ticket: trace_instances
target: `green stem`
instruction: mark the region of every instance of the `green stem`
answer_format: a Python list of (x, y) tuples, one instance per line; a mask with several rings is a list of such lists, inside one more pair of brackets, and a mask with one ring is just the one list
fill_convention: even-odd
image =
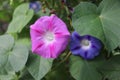
[(71, 53), (70, 51), (67, 55), (60, 63), (61, 64), (67, 60), (71, 54)]
[(63, 60), (50, 71), (53, 71), (58, 67), (64, 62), (68, 59), (71, 54), (71, 52), (69, 52)]

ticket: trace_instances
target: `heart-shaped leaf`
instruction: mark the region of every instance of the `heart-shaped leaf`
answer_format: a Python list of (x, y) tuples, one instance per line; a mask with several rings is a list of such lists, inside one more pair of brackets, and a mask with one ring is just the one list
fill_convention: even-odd
[(8, 35), (3, 35), (1, 36), (0, 37), (0, 68), (3, 67), (4, 67), (8, 64), (6, 63), (10, 63), (10, 64), (12, 67), (14, 71), (18, 71), (22, 69), (24, 67), (28, 57), (28, 51), (27, 47), (21, 44), (22, 45), (14, 43), (14, 38), (12, 36)]
[(34, 55), (32, 54), (29, 60), (27, 61), (29, 61), (27, 66), (28, 70), (34, 78), (35, 80), (39, 80), (43, 78), (48, 72), (50, 70), (52, 66), (53, 59), (46, 59), (41, 57), (37, 55)]
[(101, 76), (93, 66), (91, 66), (91, 64), (87, 61), (84, 60), (79, 57), (73, 56), (71, 56), (70, 59), (71, 59), (70, 64), (71, 64), (70, 67), (70, 72), (73, 77), (77, 80), (101, 80), (102, 77)]
[(1, 36), (0, 37), (0, 69), (2, 66), (3, 68), (6, 63), (7, 63), (8, 53), (12, 48), (14, 44), (14, 40), (12, 36), (8, 35), (3, 35)]
[(24, 67), (26, 62), (27, 62), (28, 56), (28, 51), (27, 47), (21, 44), (20, 46), (20, 44), (16, 44), (13, 48), (14, 49), (10, 52), (9, 57), (9, 61), (12, 67), (15, 71), (19, 71), (20, 70)]
[(27, 3), (23, 3), (25, 4), (22, 4), (16, 8), (13, 14), (13, 18), (8, 27), (7, 33), (16, 33), (16, 32), (20, 33), (22, 29), (27, 25), (25, 24), (29, 24), (28, 23), (31, 19), (33, 16), (34, 15), (33, 10), (29, 9), (29, 4)]
[(120, 17), (119, 19), (120, 15), (120, 7), (119, 9), (120, 5), (120, 1), (118, 0), (103, 0), (97, 9), (97, 6), (91, 3), (85, 2), (80, 3), (79, 5), (75, 7), (72, 19), (72, 22), (73, 26), (77, 32), (78, 31), (80, 34), (81, 35), (86, 35), (88, 34), (96, 37), (102, 40), (102, 41), (105, 45), (108, 50), (110, 51), (114, 49), (119, 45), (120, 45), (120, 30), (119, 32), (120, 28)]

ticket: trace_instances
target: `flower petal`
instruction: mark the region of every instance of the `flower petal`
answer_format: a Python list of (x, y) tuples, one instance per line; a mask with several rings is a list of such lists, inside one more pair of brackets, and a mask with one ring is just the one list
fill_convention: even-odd
[(93, 59), (95, 56), (99, 55), (99, 51), (95, 49), (90, 49), (89, 48), (88, 53), (86, 57), (86, 59)]
[(35, 39), (37, 40), (32, 40), (32, 52), (36, 52), (36, 50), (44, 45), (44, 42), (41, 40), (39, 40)]
[(47, 30), (47, 26), (48, 26), (50, 21), (48, 20), (50, 20), (49, 16), (44, 16), (40, 18), (34, 23), (34, 24), (30, 26), (30, 28), (35, 30), (39, 32), (45, 32)]
[(50, 50), (48, 45), (46, 45), (48, 46), (45, 45), (41, 46), (34, 51), (35, 53), (45, 58), (50, 58), (51, 57), (50, 54)]
[(79, 55), (79, 50), (81, 47), (79, 42), (77, 41), (71, 40), (70, 43), (70, 50), (71, 50), (73, 54), (78, 55)]
[[(38, 48), (35, 52), (37, 54), (45, 58), (57, 58), (60, 53), (56, 50), (56, 46), (53, 44), (49, 44), (51, 45), (44, 45)], [(57, 49), (58, 49), (58, 48), (57, 47)]]
[(51, 25), (53, 25), (48, 27), (52, 27), (51, 28), (56, 35), (58, 34), (61, 35), (70, 35), (70, 34), (65, 23), (59, 18), (55, 15), (53, 13), (50, 17), (51, 21)]
[(79, 41), (80, 42), (82, 38), (82, 36), (80, 36), (75, 30), (72, 34), (72, 39), (76, 41)]
[(95, 38), (93, 38), (92, 37), (91, 42), (99, 51), (101, 49), (102, 45), (101, 41)]
[(53, 43), (54, 45), (55, 50), (54, 48), (54, 55), (53, 53), (54, 57), (56, 55), (57, 56), (63, 52), (61, 51), (64, 51), (69, 41), (68, 42), (69, 38), (69, 35), (68, 37), (64, 36), (66, 37), (58, 37), (60, 38), (57, 37), (55, 42)]
[(39, 36), (39, 38), (43, 36), (42, 35), (45, 33), (43, 32), (38, 31), (40, 32), (36, 31), (38, 30), (31, 29), (30, 30), (31, 39), (32, 41), (38, 38)]

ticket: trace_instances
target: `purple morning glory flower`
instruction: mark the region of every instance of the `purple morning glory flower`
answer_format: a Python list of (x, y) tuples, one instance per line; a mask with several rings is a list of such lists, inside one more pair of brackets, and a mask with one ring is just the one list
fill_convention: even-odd
[(81, 36), (75, 31), (72, 33), (70, 44), (70, 49), (73, 55), (81, 56), (83, 58), (89, 60), (87, 59), (92, 59), (96, 56), (99, 55), (100, 50), (102, 46), (102, 44), (100, 40), (94, 37), (89, 35)]
[(41, 3), (38, 1), (34, 1), (36, 2), (30, 2), (29, 7), (29, 8), (34, 10), (34, 12), (38, 12), (41, 8)]
[(38, 19), (34, 24), (30, 26), (30, 32), (32, 44), (32, 52), (33, 52), (45, 58), (57, 58), (58, 56), (59, 55), (65, 50), (69, 40), (70, 36), (70, 34), (65, 23), (59, 18), (55, 15), (53, 14), (50, 16), (43, 16)]

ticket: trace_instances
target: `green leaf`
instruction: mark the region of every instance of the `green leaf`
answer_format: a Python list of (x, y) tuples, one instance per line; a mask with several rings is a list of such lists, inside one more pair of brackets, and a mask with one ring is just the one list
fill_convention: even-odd
[(16, 72), (9, 72), (8, 74), (4, 75), (0, 75), (0, 80), (18, 80), (18, 78), (16, 74), (14, 73)]
[(13, 14), (13, 18), (8, 27), (7, 33), (20, 33), (22, 29), (26, 26), (33, 16), (34, 14), (33, 10), (29, 9), (29, 3), (25, 3), (23, 4), (22, 4), (16, 8)]
[(6, 63), (7, 63), (8, 53), (12, 48), (14, 44), (14, 40), (12, 36), (8, 35), (3, 35), (1, 36), (0, 37), (0, 69), (2, 66), (3, 68)]
[(17, 44), (22, 44), (26, 45), (29, 50), (31, 49), (31, 43), (30, 38), (21, 38), (17, 40)]
[(107, 78), (109, 80), (119, 80), (120, 78), (119, 73), (120, 75), (120, 62), (119, 58), (120, 60), (120, 55), (116, 55), (118, 56), (113, 56), (113, 57), (104, 62), (104, 64), (99, 67), (99, 70), (103, 75), (105, 79)]
[(7, 62), (3, 69), (8, 73), (6, 74), (11, 73), (15, 73), (15, 70), (13, 69), (11, 63), (10, 65), (10, 61), (7, 61)]
[(89, 62), (80, 58), (80, 57), (75, 56), (71, 56), (70, 59), (71, 59), (70, 64), (71, 64), (70, 67), (70, 72), (73, 77), (77, 80), (101, 80), (101, 76), (97, 71), (95, 67), (94, 69), (93, 65), (92, 67), (90, 63), (89, 65)]
[(0, 75), (0, 80), (15, 80), (15, 78), (16, 76), (12, 74), (7, 74), (9, 75)]
[[(64, 62), (64, 63), (60, 64), (60, 62), (56, 61), (56, 63), (54, 62), (54, 67), (52, 67), (51, 71), (45, 76), (46, 80), (74, 80), (70, 74), (68, 70), (69, 70), (69, 65), (66, 65), (66, 62)], [(59, 64), (60, 64), (60, 65)], [(59, 66), (58, 65), (59, 65)], [(44, 80), (44, 79), (43, 79)]]
[(98, 9), (94, 4), (86, 2), (83, 2), (79, 4), (79, 5), (75, 7), (74, 12), (72, 18), (72, 22), (73, 26), (77, 32), (79, 32), (80, 35), (86, 35), (88, 34), (96, 37), (102, 40), (102, 41), (105, 45), (106, 48), (110, 51), (114, 49), (119, 45), (120, 45), (120, 30), (119, 32), (120, 28), (120, 17), (119, 19), (120, 15), (120, 7), (119, 9), (120, 1), (118, 0), (103, 0), (99, 6)]
[(7, 73), (7, 72), (3, 67), (0, 71), (0, 75), (6, 75)]
[(13, 79), (13, 75), (0, 75), (0, 80), (12, 80)]
[(29, 72), (28, 72), (27, 68), (24, 68), (24, 69), (20, 75), (21, 75), (19, 79), (20, 80), (35, 80)]
[[(12, 66), (13, 70), (17, 72), (18, 71), (22, 69), (25, 65), (25, 64), (27, 61), (28, 55), (28, 51), (27, 47), (22, 44), (15, 44), (14, 41), (13, 37), (9, 35), (2, 35), (4, 36), (0, 36), (0, 68), (4, 67), (5, 68), (7, 66), (9, 68), (9, 66)], [(12, 70), (10, 69), (8, 69), (8, 70)]]
[(114, 71), (110, 72), (106, 75), (105, 76), (103, 80), (119, 80), (120, 78), (120, 71)]
[(53, 59), (45, 59), (37, 55), (34, 55), (32, 54), (29, 60), (27, 61), (29, 61), (27, 65), (28, 70), (33, 77), (36, 79), (34, 80), (39, 80), (43, 78), (48, 72), (51, 68), (52, 66)]
[(27, 62), (28, 56), (28, 51), (27, 47), (21, 44), (22, 45), (18, 44), (20, 45), (16, 44), (11, 52), (9, 56), (9, 60), (11, 65), (15, 71), (19, 71), (20, 70), (24, 67), (26, 62)]

